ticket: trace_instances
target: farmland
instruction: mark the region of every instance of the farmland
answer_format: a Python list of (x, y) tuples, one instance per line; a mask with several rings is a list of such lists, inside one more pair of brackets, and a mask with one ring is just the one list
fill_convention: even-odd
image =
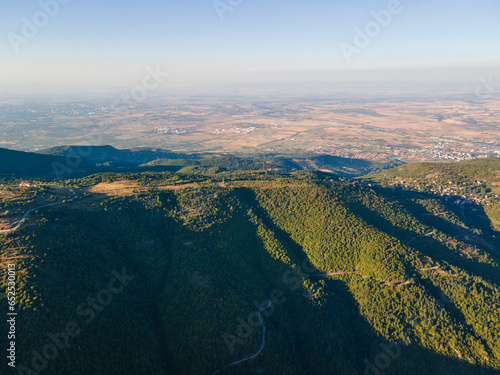
[(200, 152), (250, 155), (263, 153), (292, 154), (306, 151), (344, 157), (374, 160), (395, 158), (405, 161), (440, 161), (465, 160), (498, 155), (500, 151), (499, 102), (492, 97), (468, 97), (457, 93), (419, 94), (378, 93), (377, 99), (354, 92), (335, 92), (304, 96), (250, 94), (230, 96), (226, 94), (200, 95), (156, 95), (143, 102), (118, 107), (111, 105), (111, 99), (43, 101), (32, 101), (26, 98), (0, 100), (0, 147), (29, 151), (36, 151), (58, 144), (112, 145), (118, 148), (143, 147), (156, 147), (184, 153)]

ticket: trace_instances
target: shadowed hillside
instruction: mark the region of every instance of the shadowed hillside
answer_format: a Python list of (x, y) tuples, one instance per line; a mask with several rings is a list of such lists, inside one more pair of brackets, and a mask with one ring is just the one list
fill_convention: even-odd
[[(77, 374), (83, 373), (192, 374), (261, 374), (368, 374), (491, 374), (500, 369), (499, 330), (500, 294), (498, 272), (498, 235), (488, 222), (477, 222), (475, 228), (481, 231), (479, 238), (465, 237), (471, 229), (468, 217), (459, 212), (438, 218), (434, 216), (436, 197), (424, 192), (417, 196), (401, 195), (390, 188), (362, 186), (353, 181), (314, 172), (280, 174), (240, 171), (209, 179), (199, 175), (160, 173), (101, 174), (66, 182), (79, 194), (76, 200), (51, 208), (37, 210), (19, 230), (2, 236), (2, 281), (6, 282), (5, 264), (15, 262), (18, 272), (19, 363), (34, 370), (36, 351), (47, 360), (40, 373)], [(79, 329), (52, 360), (43, 354), (44, 347), (72, 321)]]

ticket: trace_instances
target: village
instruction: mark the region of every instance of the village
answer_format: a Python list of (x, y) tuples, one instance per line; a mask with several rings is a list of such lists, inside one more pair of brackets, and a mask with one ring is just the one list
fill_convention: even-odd
[(492, 194), (491, 191), (487, 186), (486, 180), (478, 180), (474, 182), (461, 182), (449, 181), (445, 183), (436, 181), (425, 182), (414, 180), (410, 181), (404, 180), (397, 180), (390, 184), (391, 185), (396, 187), (428, 193), (449, 199), (453, 199), (455, 204), (461, 204), (474, 203), (480, 205), (490, 206), (495, 203), (500, 203), (500, 198), (499, 194)]

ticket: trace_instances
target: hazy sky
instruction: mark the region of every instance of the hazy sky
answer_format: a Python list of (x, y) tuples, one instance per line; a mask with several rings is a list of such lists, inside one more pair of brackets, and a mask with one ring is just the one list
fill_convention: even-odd
[[(306, 79), (310, 71), (312, 79), (347, 79), (346, 70), (363, 70), (367, 79), (390, 76), (390, 69), (409, 69), (408, 79), (421, 80), (427, 75), (428, 79), (463, 80), (493, 71), (500, 66), (500, 0), (394, 0), (390, 1), (366, 0), (299, 0), (276, 1), (262, 0), (155, 0), (143, 1), (125, 0), (117, 1), (95, 0), (0, 0), (0, 83), (115, 84), (132, 85), (144, 76), (146, 66), (159, 66), (171, 72), (173, 81), (192, 82), (216, 80), (258, 79), (259, 73), (271, 80), (274, 72), (283, 79)], [(357, 29), (372, 35), (356, 38)], [(441, 76), (437, 71), (456, 72)], [(378, 74), (374, 69), (385, 69), (385, 74)], [(382, 19), (372, 13), (383, 11)], [(26, 26), (26, 21), (35, 24), (35, 32), (31, 25)], [(425, 73), (430, 67), (434, 73)], [(48, 9), (43, 3), (52, 4)]]

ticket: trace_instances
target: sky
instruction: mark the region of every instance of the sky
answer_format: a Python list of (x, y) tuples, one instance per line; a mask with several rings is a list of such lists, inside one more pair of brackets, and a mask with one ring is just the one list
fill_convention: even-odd
[(237, 82), (323, 80), (404, 80), (469, 81), (483, 75), (500, 74), (500, 0), (349, 0), (299, 0), (276, 1), (252, 0), (119, 0), (0, 0), (0, 85), (132, 85), (141, 81), (150, 66), (171, 72), (170, 81), (179, 84)]

